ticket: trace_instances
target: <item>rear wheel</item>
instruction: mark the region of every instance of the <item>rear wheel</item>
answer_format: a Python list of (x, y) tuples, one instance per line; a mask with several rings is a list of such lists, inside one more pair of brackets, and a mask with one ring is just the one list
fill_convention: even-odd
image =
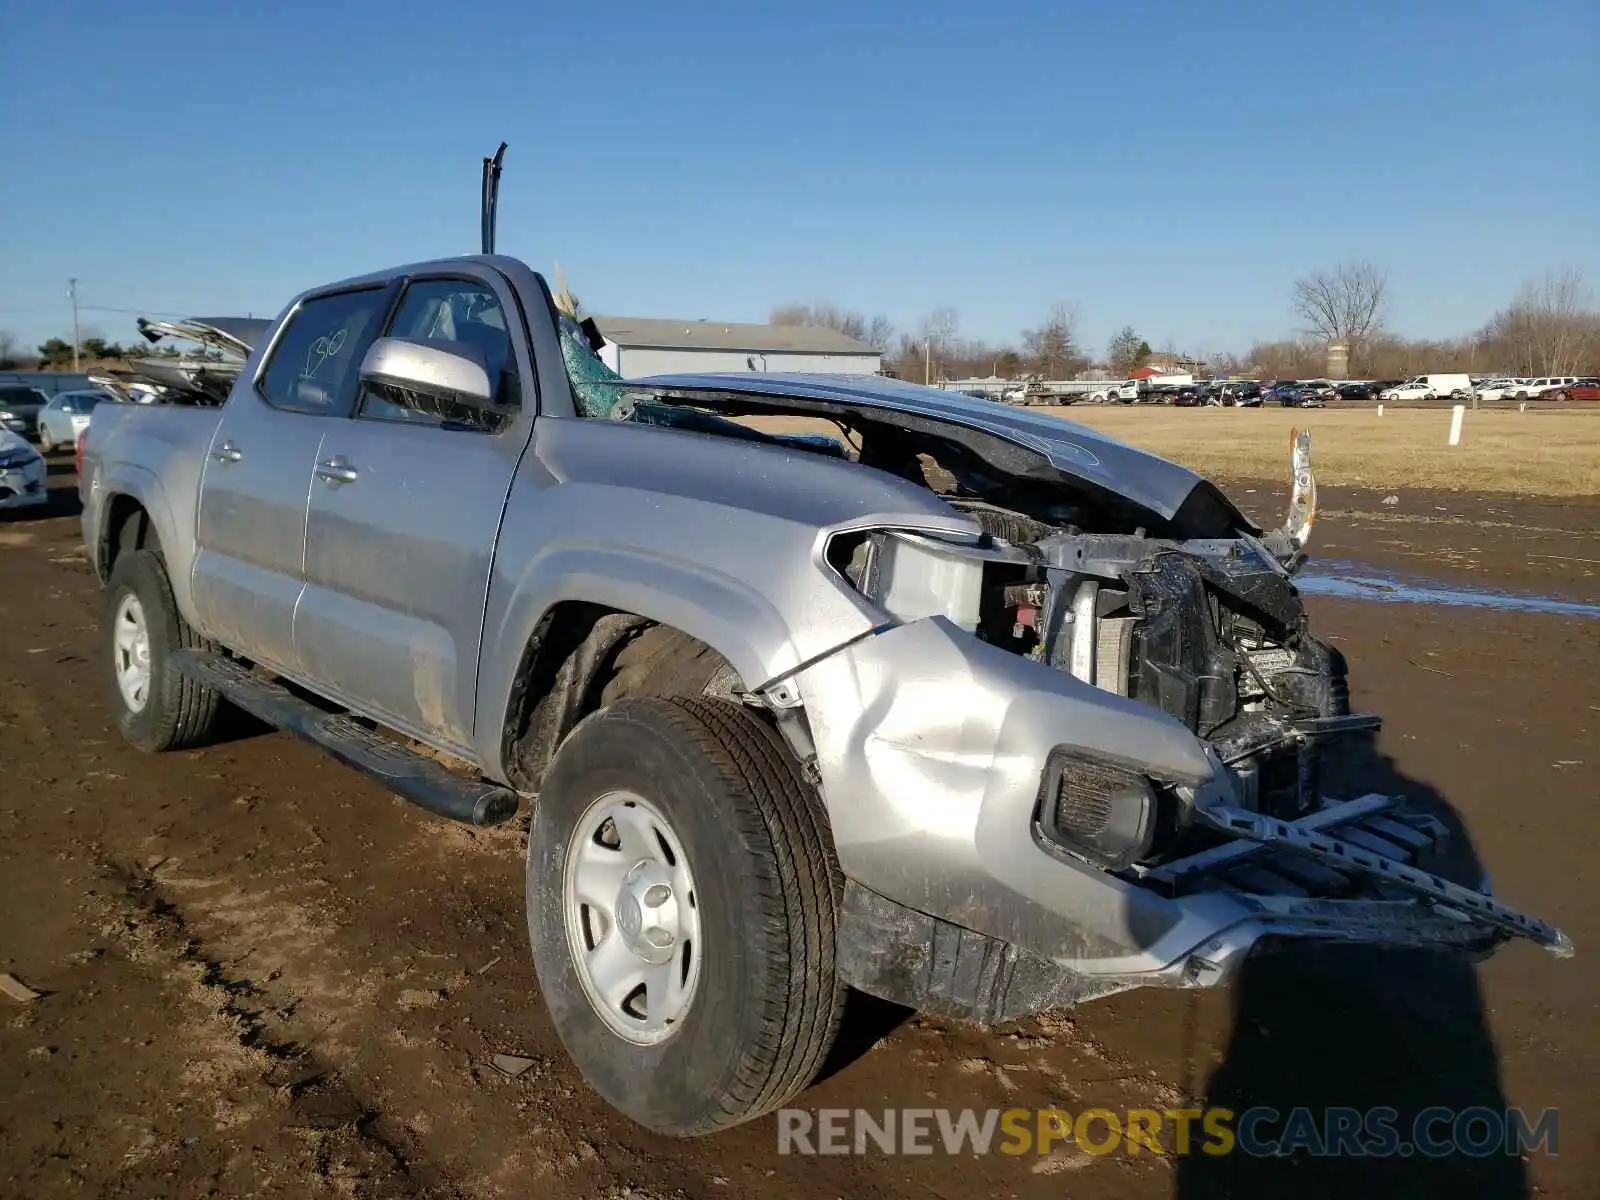
[(223, 703), (218, 693), (175, 672), (169, 658), (177, 650), (204, 648), (207, 644), (188, 624), (177, 609), (162, 558), (150, 550), (125, 550), (117, 559), (108, 584), (106, 615), (103, 624), (103, 660), (109, 665), (109, 694), (120, 732), (130, 743), (151, 752), (201, 745), (213, 736), (222, 718)]
[(656, 1132), (680, 1136), (707, 1133), (759, 1115), (789, 1100), (813, 1079), (833, 1041), (843, 997), (835, 969), (835, 929), (840, 879), (818, 796), (801, 778), (787, 748), (773, 730), (741, 705), (706, 699), (626, 699), (586, 719), (561, 746), (541, 792), (530, 829), (526, 894), (530, 938), (540, 985), (562, 1042), (591, 1085), (614, 1107)]

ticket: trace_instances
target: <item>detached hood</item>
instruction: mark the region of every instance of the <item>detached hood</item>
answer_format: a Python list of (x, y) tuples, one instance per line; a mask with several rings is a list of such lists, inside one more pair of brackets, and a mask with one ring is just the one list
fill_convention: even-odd
[(168, 321), (140, 318), (137, 322), (138, 331), (149, 341), (155, 343), (166, 337), (175, 337), (200, 343), (241, 358), (248, 357), (257, 342), (273, 323), (267, 319), (232, 317), (208, 317)]
[(1171, 521), (1185, 508), (1202, 504), (1215, 514), (1219, 503), (1239, 527), (1252, 531), (1255, 527), (1197, 473), (1070, 421), (952, 392), (875, 376), (753, 373), (749, 374), (677, 374), (630, 380), (624, 385), (682, 394), (713, 393), (723, 397), (747, 397), (758, 407), (761, 398), (815, 402), (820, 409), (834, 408), (895, 413), (986, 433), (1035, 455), (1063, 474), (1123, 497)]

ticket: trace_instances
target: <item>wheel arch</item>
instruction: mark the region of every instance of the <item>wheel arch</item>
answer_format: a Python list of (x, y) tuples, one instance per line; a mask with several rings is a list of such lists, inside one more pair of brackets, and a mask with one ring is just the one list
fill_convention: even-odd
[[(619, 627), (665, 626), (721, 655), (746, 686), (756, 690), (800, 667), (806, 662), (794, 633), (773, 601), (745, 583), (693, 564), (614, 547), (556, 546), (539, 557), (499, 595), (491, 593), (479, 666), (474, 740), (482, 763), (501, 769), (505, 781), (524, 787), (514, 776), (515, 756), (509, 753), (522, 718), (560, 668), (605, 617), (602, 633), (609, 637)], [(860, 634), (855, 629), (828, 630), (812, 641), (825, 651)], [(586, 654), (605, 649), (591, 644)]]
[[(746, 694), (746, 679), (725, 650), (681, 627), (639, 613), (584, 601), (561, 601), (547, 609), (521, 651), (499, 727), (498, 761), (507, 781), (522, 790), (536, 791), (561, 742), (583, 718), (622, 699), (715, 696), (736, 701)], [(802, 766), (815, 754), (803, 712), (797, 709), (775, 712), (761, 707), (758, 712), (778, 730)]]
[(128, 492), (112, 492), (102, 502), (104, 515), (100, 523), (95, 552), (95, 565), (102, 582), (109, 580), (117, 559), (126, 551), (150, 548), (160, 553), (161, 537), (140, 497)]

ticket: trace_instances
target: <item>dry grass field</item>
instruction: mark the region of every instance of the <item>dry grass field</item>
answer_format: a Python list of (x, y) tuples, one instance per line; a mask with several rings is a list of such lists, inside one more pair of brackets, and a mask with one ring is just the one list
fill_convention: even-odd
[(1228, 479), (1273, 479), (1287, 476), (1289, 432), (1297, 426), (1311, 429), (1314, 464), (1319, 482), (1333, 485), (1396, 488), (1416, 487), (1549, 496), (1600, 496), (1600, 412), (1547, 411), (1543, 412), (1467, 411), (1459, 446), (1447, 446), (1450, 409), (1390, 411), (1380, 418), (1375, 410), (1183, 409), (1086, 405), (1034, 410), (1074, 421), (1184, 464), (1207, 475)]

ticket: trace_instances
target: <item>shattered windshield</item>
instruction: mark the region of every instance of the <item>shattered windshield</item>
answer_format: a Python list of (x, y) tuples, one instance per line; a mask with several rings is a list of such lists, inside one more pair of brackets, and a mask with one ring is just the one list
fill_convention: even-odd
[(562, 313), (560, 319), (560, 342), (565, 368), (572, 387), (579, 417), (603, 419), (610, 417), (622, 391), (623, 377), (601, 360), (580, 323), (572, 316)]

